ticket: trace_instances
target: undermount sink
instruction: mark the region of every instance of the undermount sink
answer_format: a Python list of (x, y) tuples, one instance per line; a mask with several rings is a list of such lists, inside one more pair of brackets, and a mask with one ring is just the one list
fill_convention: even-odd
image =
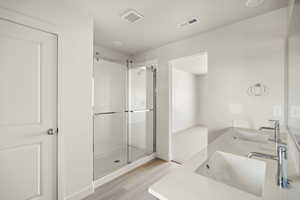
[(265, 177), (266, 166), (265, 162), (258, 160), (253, 159), (219, 151), (217, 151), (212, 155), (208, 161), (200, 166), (195, 172), (199, 174), (205, 176), (214, 180), (236, 188), (243, 191), (253, 194), (257, 196), (262, 196)]

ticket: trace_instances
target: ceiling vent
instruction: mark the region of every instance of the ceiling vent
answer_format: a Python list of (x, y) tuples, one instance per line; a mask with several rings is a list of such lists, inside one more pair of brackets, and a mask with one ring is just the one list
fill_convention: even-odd
[(186, 26), (195, 24), (199, 22), (199, 19), (197, 17), (193, 17), (187, 20), (182, 23), (181, 23), (177, 26), (180, 28), (181, 27), (185, 27)]
[(129, 10), (128, 10), (124, 13), (121, 15), (121, 18), (131, 23), (135, 23), (139, 21), (144, 18), (144, 16), (140, 14), (136, 11), (132, 9), (131, 9)]

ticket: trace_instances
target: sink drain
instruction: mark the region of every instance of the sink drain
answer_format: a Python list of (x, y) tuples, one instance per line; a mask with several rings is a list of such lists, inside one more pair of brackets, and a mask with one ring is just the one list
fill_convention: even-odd
[(114, 163), (119, 163), (121, 161), (119, 160), (115, 160)]

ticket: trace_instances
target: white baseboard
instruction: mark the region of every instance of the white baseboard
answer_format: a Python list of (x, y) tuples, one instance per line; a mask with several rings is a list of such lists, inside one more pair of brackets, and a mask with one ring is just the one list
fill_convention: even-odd
[(103, 177), (99, 179), (94, 181), (93, 186), (94, 184), (94, 189), (117, 178), (126, 173), (127, 173), (132, 170), (152, 160), (156, 158), (156, 156), (154, 153), (146, 157), (140, 159), (121, 168), (110, 174)]
[(72, 194), (64, 198), (64, 200), (80, 200), (88, 196), (94, 192), (94, 188), (93, 184), (90, 185), (85, 187), (79, 191)]

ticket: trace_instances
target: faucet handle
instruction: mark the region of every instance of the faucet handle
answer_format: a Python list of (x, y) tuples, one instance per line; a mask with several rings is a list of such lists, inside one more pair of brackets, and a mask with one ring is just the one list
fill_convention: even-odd
[(280, 120), (268, 120), (269, 122), (273, 122), (275, 127), (279, 127), (280, 125)]

